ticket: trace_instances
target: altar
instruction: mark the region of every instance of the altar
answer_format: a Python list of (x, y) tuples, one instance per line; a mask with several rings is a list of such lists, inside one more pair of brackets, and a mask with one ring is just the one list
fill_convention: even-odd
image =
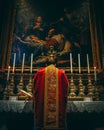
[[(34, 105), (30, 98), (31, 94), (33, 97), (33, 86), (34, 82), (33, 78), (39, 69), (46, 66), (48, 60), (44, 61), (43, 59), (48, 57), (52, 54), (57, 58), (57, 62), (56, 66), (64, 71), (68, 78), (70, 84), (69, 89), (68, 95), (67, 114), (67, 118), (66, 123), (69, 130), (104, 130), (104, 45), (103, 30), (104, 16), (102, 12), (104, 12), (103, 3), (102, 1), (84, 0), (79, 1), (75, 0), (58, 1), (51, 1), (46, 0), (45, 3), (41, 0), (37, 1), (13, 0), (12, 1), (6, 0), (5, 1), (1, 0), (1, 9), (3, 13), (0, 15), (1, 21), (0, 40), (1, 38), (0, 47), (0, 112), (0, 130), (33, 130), (34, 124)], [(40, 18), (40, 23), (37, 29), (37, 18)], [(35, 32), (35, 28), (39, 32), (39, 36)], [(46, 41), (41, 45), (40, 41)], [(51, 28), (53, 31), (49, 34)], [(55, 41), (53, 45), (53, 37)], [(58, 11), (57, 10), (58, 5), (59, 6)], [(22, 90), (22, 93), (19, 91)]]
[[(103, 125), (104, 119), (104, 102), (102, 101), (89, 101), (91, 102), (85, 101), (68, 101), (67, 106), (67, 119), (66, 121), (68, 129), (74, 130), (78, 129), (79, 130), (97, 130), (95, 129), (100, 128), (104, 129), (104, 123)], [(34, 122), (33, 124), (34, 118), (34, 114), (35, 114), (33, 110), (34, 106), (33, 102), (31, 101), (19, 101), (1, 100), (0, 103), (0, 130), (17, 130), (17, 129), (21, 130), (23, 129), (28, 130), (33, 130)]]

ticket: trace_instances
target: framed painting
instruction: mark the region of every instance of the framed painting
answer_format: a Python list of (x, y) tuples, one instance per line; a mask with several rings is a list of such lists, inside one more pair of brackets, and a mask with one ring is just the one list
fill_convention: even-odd
[(65, 1), (55, 0), (51, 1), (45, 0), (46, 1), (38, 0), (17, 0), (16, 3), (13, 28), (13, 35), (11, 35), (10, 46), (11, 46), (9, 50), (8, 65), (9, 63), (12, 67), (14, 63), (14, 58), (15, 60), (15, 66), (19, 68), (22, 64), (24, 58), (24, 63), (28, 68), (30, 65), (32, 59), (33, 66), (37, 67), (42, 66), (43, 66), (46, 61), (48, 56), (50, 56), (50, 54), (54, 54), (57, 57), (58, 61), (58, 65), (64, 67), (70, 66), (70, 53), (72, 53), (73, 65), (74, 67), (78, 67), (78, 54), (80, 54), (80, 58), (81, 66), (83, 67), (87, 67), (87, 54), (89, 59), (89, 63), (91, 67), (95, 66), (99, 69), (101, 65), (100, 65), (98, 48), (94, 46), (96, 44), (93, 39), (92, 25), (91, 16), (90, 4), (88, 0), (75, 1), (71, 0), (71, 1), (67, 0)]

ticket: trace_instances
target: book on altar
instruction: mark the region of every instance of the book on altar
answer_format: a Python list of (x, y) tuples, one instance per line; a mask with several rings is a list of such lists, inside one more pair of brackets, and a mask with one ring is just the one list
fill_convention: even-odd
[(31, 98), (33, 97), (32, 94), (29, 93), (21, 89), (17, 90), (19, 91), (19, 93), (23, 94), (23, 95), (28, 97)]

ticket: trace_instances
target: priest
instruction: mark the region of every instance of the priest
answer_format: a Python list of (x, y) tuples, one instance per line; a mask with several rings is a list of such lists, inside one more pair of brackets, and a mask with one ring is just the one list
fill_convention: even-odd
[(34, 76), (34, 90), (33, 88), (34, 94), (34, 104), (35, 120), (35, 124), (37, 128), (52, 129), (61, 129), (63, 128), (65, 130), (66, 112), (67, 99), (68, 89), (68, 79), (65, 73), (62, 69), (58, 69), (56, 66), (56, 59), (54, 55), (50, 55), (48, 59), (47, 60), (47, 65), (46, 67), (39, 70)]

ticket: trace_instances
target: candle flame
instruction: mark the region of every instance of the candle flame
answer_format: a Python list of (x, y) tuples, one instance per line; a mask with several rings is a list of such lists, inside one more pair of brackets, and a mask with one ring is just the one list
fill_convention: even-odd
[(96, 69), (96, 67), (93, 68)]

